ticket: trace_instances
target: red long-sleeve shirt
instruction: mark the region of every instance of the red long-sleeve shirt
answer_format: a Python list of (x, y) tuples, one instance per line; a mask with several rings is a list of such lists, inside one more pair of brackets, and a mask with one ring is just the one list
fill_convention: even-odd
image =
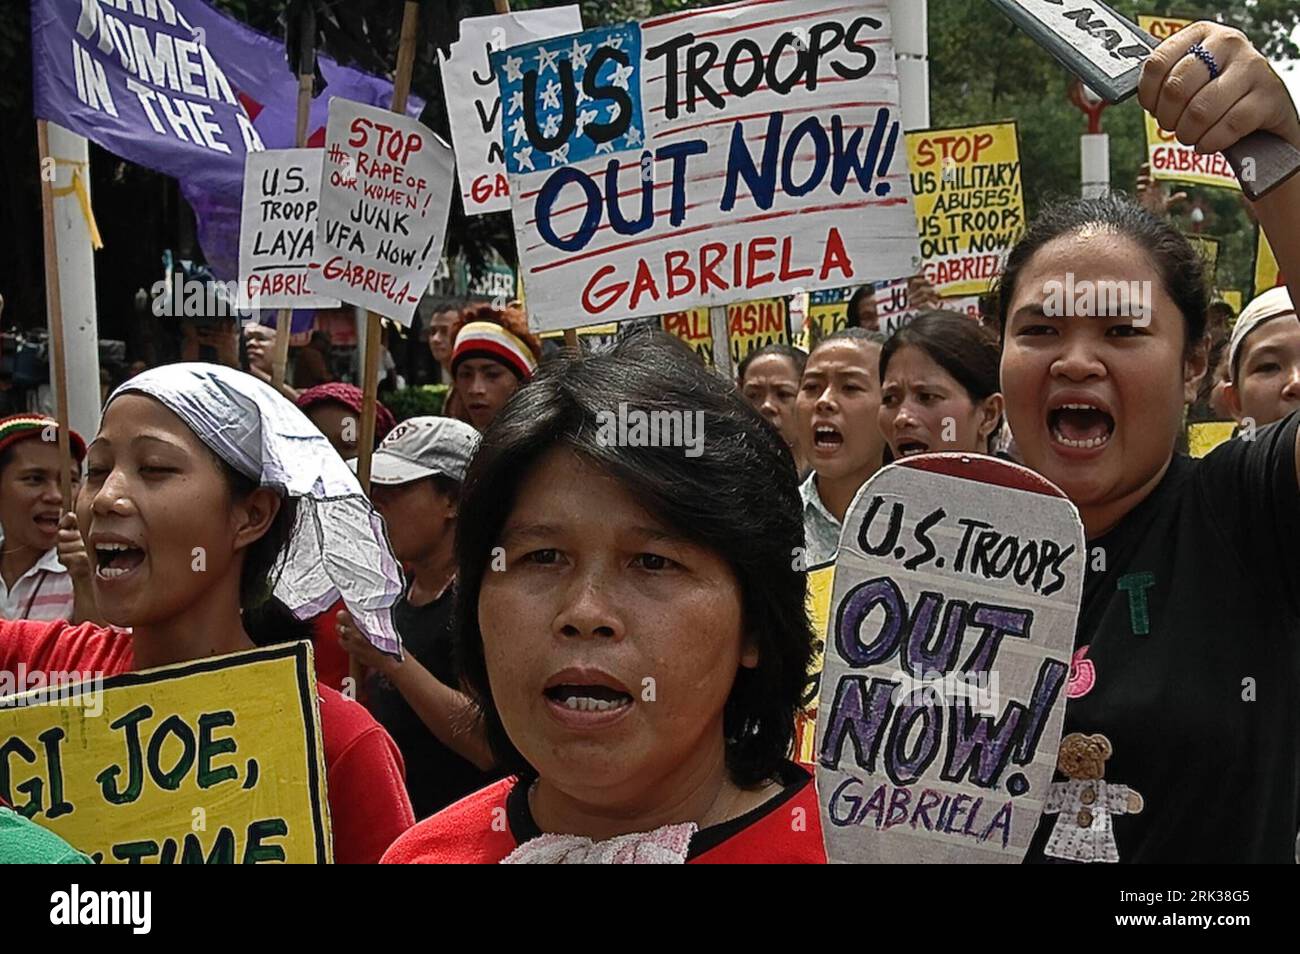
[[(322, 732), (335, 861), (339, 863), (376, 863), (396, 838), (413, 825), (415, 821), (404, 783), (404, 766), (399, 751), (387, 733), (362, 706), (326, 686), (318, 685)], [(134, 670), (131, 634), (88, 624), (13, 622), (0, 620), (0, 669), (15, 670), (20, 662), (30, 671), (100, 671), (107, 677)]]

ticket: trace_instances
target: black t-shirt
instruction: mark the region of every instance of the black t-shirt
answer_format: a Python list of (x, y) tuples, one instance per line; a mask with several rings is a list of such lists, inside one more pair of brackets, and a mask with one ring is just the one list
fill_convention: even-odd
[[(367, 706), (396, 742), (405, 762), (407, 790), (417, 819), (425, 818), (502, 776), (483, 772), (439, 741), (386, 677), (372, 672), (367, 681)], [(460, 683), (452, 658), (451, 629), (453, 594), (450, 585), (440, 597), (422, 607), (411, 606), (404, 595), (393, 610), (393, 620), (405, 649), (443, 684), (456, 688)]]
[(1300, 490), (1297, 486), (1295, 450), (1299, 413), (1246, 439), (1232, 439), (1198, 462), (1176, 455), (1157, 489), (1107, 534), (1089, 542), (1089, 563), (1067, 701), (1062, 748), (1070, 754), (1071, 777), (1058, 770), (1027, 861), (1214, 862), (1293, 862), (1300, 807)]

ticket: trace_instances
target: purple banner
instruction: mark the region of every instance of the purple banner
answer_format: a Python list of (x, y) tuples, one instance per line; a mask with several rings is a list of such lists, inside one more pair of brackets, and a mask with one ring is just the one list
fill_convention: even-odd
[[(177, 178), (196, 215), (199, 241), (214, 275), (225, 280), (237, 279), (238, 245), (244, 162), (247, 151), (294, 146), (297, 78), (286, 62), (283, 44), (196, 0), (31, 0), (35, 114), (60, 124), (125, 159)], [(327, 86), (311, 105), (308, 124), (309, 146), (322, 146), (329, 98), (340, 97), (386, 108), (392, 99), (392, 83), (341, 65), (322, 55), (318, 62)], [(418, 117), (425, 103), (412, 95), (408, 113)]]

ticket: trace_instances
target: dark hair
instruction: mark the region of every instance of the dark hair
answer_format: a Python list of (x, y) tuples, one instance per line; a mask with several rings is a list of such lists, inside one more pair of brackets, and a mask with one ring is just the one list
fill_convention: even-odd
[[(250, 545), (245, 552), (240, 581), (240, 605), (245, 611), (258, 609), (270, 599), (283, 569), (283, 561), (297, 525), (298, 508), (296, 497), (281, 496), (279, 509), (265, 533)], [(244, 500), (259, 487), (258, 482), (242, 474), (213, 454), (227, 482), (233, 499)]]
[[(882, 348), (879, 370), (882, 386), (890, 359), (903, 347), (915, 347), (922, 351), (960, 384), (974, 404), (980, 402), (1000, 391), (1000, 352), (997, 341), (975, 321), (959, 313), (937, 309), (923, 312), (893, 334)], [(996, 425), (989, 437), (990, 449), (998, 429)]]
[(849, 327), (859, 327), (858, 309), (861, 302), (869, 298), (875, 298), (876, 290), (873, 284), (868, 283), (858, 287), (853, 293), (848, 302), (846, 310), (847, 323)]
[(1067, 200), (1047, 206), (1034, 220), (1009, 254), (997, 283), (997, 321), (999, 334), (1004, 337), (1010, 304), (1022, 271), (1038, 250), (1055, 239), (1095, 227), (1128, 239), (1144, 251), (1153, 263), (1165, 290), (1183, 315), (1186, 329), (1185, 352), (1190, 352), (1204, 335), (1210, 298), (1204, 260), (1182, 234), (1167, 221), (1151, 213), (1123, 194), (1110, 193), (1097, 198)]
[(775, 356), (789, 360), (794, 367), (796, 379), (801, 377), (807, 361), (808, 355), (804, 351), (786, 344), (774, 343), (765, 346), (751, 353), (739, 364), (737, 374), (737, 383), (742, 386), (748, 369), (754, 361), (762, 357)]
[[(720, 555), (734, 571), (741, 590), (744, 632), (755, 640), (760, 659), (756, 669), (739, 669), (724, 710), (727, 767), (736, 784), (751, 788), (774, 776), (789, 754), (814, 638), (805, 606), (806, 573), (796, 569), (795, 552), (805, 544), (795, 462), (779, 433), (748, 405), (728, 381), (702, 367), (685, 345), (659, 331), (631, 334), (607, 350), (580, 356), (565, 353), (513, 396), (485, 433), (463, 484), (456, 539), (458, 570), (454, 647), (465, 689), (480, 709), (492, 751), (503, 769), (529, 779), (537, 774), (507, 737), (491, 692), (478, 617), (480, 589), (504, 524), (514, 507), (520, 485), (540, 457), (556, 447), (569, 447), (622, 483), (650, 513), (695, 544)], [(654, 411), (702, 412), (704, 445), (700, 457), (685, 457), (680, 448), (615, 446), (598, 439), (600, 415), (622, 404)]]
[(886, 336), (880, 332), (851, 325), (847, 328), (836, 331), (817, 342), (812, 348), (809, 354), (809, 360), (822, 346), (839, 341), (849, 341), (884, 346), (887, 340)]

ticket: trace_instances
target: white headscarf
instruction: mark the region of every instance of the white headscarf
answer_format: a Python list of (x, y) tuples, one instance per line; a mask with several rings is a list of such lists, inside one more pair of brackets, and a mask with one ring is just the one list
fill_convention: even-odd
[(322, 613), (341, 598), (363, 634), (377, 649), (400, 658), (400, 643), (390, 612), (404, 589), (404, 576), (387, 540), (382, 520), (365, 496), (355, 475), (327, 440), (298, 408), (258, 378), (225, 366), (202, 363), (178, 363), (147, 370), (116, 388), (108, 403), (125, 393), (140, 393), (156, 399), (178, 416), (216, 455), (245, 477), (299, 500), (297, 523), (274, 594), (301, 620)]

